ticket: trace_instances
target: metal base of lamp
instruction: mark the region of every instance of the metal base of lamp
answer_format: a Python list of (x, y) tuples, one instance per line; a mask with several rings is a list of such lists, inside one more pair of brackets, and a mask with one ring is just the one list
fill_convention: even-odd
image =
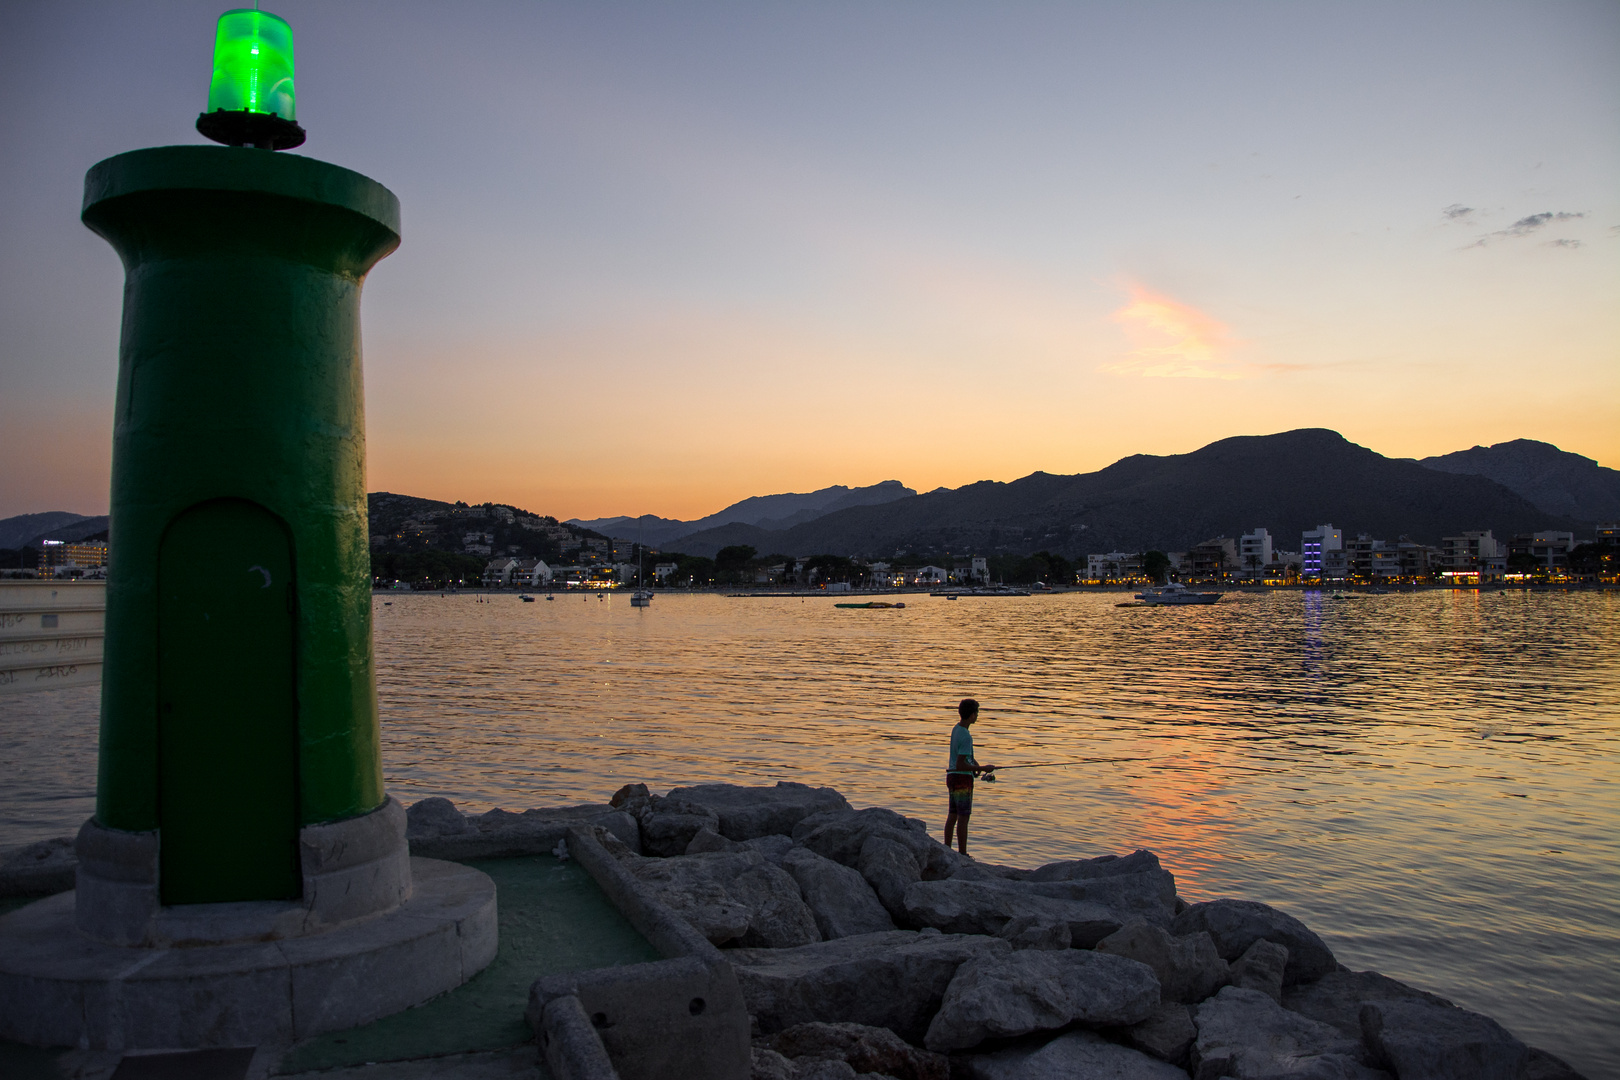
[(272, 150), (282, 150), (294, 148), (305, 143), (306, 133), (299, 124), (272, 113), (261, 113), (248, 110), (230, 111), (221, 109), (213, 112), (200, 114), (196, 123), (197, 131), (211, 140), (229, 146), (246, 146)]

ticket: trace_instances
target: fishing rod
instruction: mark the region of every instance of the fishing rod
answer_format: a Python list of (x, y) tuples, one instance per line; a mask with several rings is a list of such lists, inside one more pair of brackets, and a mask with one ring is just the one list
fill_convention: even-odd
[(983, 778), (988, 782), (995, 782), (995, 774), (1007, 769), (1039, 768), (1101, 763), (1114, 763), (1150, 760), (1146, 757), (1138, 756), (1136, 757), (1077, 759), (1066, 761), (1016, 764), (1008, 766), (994, 766), (987, 771)]

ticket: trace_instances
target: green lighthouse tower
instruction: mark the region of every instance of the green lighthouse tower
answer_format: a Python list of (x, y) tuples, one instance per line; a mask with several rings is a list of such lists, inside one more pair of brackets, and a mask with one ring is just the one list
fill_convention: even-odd
[[(399, 207), (391, 191), (357, 173), (312, 159), (232, 146), (155, 148), (124, 154), (95, 165), (86, 178), (83, 221), (115, 247), (127, 270), (113, 451), (109, 585), (97, 821), (126, 833), (160, 830), (160, 894), (164, 904), (296, 898), (299, 894), (298, 828), (375, 811), (383, 802), (371, 643), (359, 304), (366, 272), (399, 245)], [(292, 33), (279, 17), (253, 10), (221, 16), (210, 105), (198, 126), (215, 139), (274, 142), (293, 122)]]
[(32, 904), (0, 925), (0, 1040), (104, 1048), (256, 1045), (349, 1026), (410, 1007), (457, 985), (490, 963), (496, 948), (495, 889), (488, 876), (464, 866), (409, 857), (404, 809), (383, 788), (373, 661), (359, 304), (366, 273), (400, 244), (399, 201), (378, 182), (335, 165), (279, 152), (305, 141), (296, 119), (292, 31), (280, 17), (252, 9), (220, 16), (208, 103), (196, 128), (219, 145), (141, 149), (98, 162), (86, 175), (82, 221), (114, 247), (126, 271), (115, 411), (97, 814), (79, 830), (76, 890)]

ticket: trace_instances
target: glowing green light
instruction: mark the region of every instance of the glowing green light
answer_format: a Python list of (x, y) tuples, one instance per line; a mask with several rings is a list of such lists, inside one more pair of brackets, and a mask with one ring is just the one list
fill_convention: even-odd
[(293, 37), (286, 20), (267, 12), (247, 9), (233, 9), (218, 17), (213, 71), (208, 102), (208, 113), (220, 110), (274, 114), (288, 121), (296, 121)]

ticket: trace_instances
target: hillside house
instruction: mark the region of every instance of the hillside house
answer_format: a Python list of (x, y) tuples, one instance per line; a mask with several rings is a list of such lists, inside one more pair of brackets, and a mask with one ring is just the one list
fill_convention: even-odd
[(482, 576), (482, 582), (485, 587), (506, 587), (511, 585), (513, 573), (517, 570), (520, 560), (512, 557), (498, 557), (492, 559), (487, 563)]

